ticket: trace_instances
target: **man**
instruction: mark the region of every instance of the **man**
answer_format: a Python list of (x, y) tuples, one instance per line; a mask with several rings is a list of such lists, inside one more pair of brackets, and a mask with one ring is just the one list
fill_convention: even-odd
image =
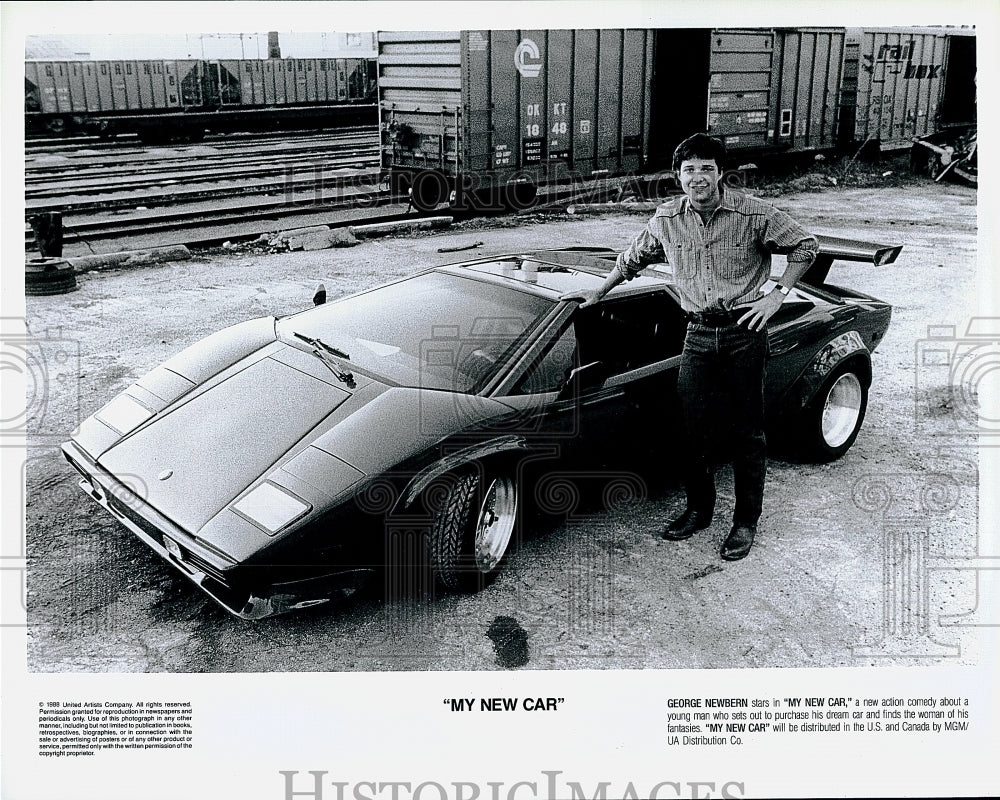
[[(751, 549), (761, 511), (766, 465), (763, 389), (767, 349), (766, 323), (815, 258), (818, 241), (785, 213), (764, 202), (722, 185), (722, 169), (727, 157), (723, 143), (705, 134), (695, 134), (678, 145), (671, 162), (684, 194), (660, 206), (644, 230), (618, 258), (615, 267), (599, 290), (584, 295), (581, 307), (593, 304), (618, 284), (631, 279), (650, 263), (670, 263), (682, 305), (689, 317), (678, 380), (689, 451), (682, 470), (687, 499), (685, 512), (668, 524), (662, 538), (681, 541), (710, 526), (716, 502), (712, 442), (714, 433), (728, 423), (733, 429), (735, 498), (732, 529), (721, 547), (721, 557), (727, 560), (742, 559)], [(770, 279), (771, 253), (787, 254), (787, 266), (776, 287), (761, 296), (762, 287)]]

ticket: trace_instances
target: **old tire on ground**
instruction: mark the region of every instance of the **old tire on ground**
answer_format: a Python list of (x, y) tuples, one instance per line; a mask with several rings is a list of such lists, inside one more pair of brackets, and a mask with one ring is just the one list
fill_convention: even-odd
[(75, 291), (78, 287), (74, 268), (66, 260), (59, 258), (34, 258), (27, 261), (25, 267), (25, 294), (38, 296), (43, 295), (54, 295)]
[(812, 457), (819, 461), (831, 461), (843, 456), (855, 441), (865, 416), (868, 397), (868, 389), (865, 379), (850, 365), (845, 365), (834, 370), (826, 379), (810, 405), (805, 409), (803, 423), (803, 442)]
[(490, 584), (496, 577), (512, 539), (518, 510), (518, 494), (515, 480), (508, 474), (495, 474), (470, 471), (454, 475), (433, 522), (429, 543), (429, 559), (434, 578), (441, 587), (451, 591), (474, 592)]

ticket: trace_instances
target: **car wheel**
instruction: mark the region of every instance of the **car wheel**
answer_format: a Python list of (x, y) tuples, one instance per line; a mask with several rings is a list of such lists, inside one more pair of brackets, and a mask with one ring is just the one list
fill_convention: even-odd
[(438, 584), (449, 590), (472, 592), (485, 587), (495, 579), (513, 537), (518, 508), (518, 493), (515, 480), (510, 475), (469, 472), (456, 475), (447, 490), (434, 520), (429, 543), (431, 568)]
[(865, 416), (868, 396), (868, 391), (864, 380), (849, 366), (835, 369), (826, 379), (811, 405), (807, 408), (804, 426), (805, 440), (813, 454), (819, 461), (829, 461), (843, 456), (855, 441)]

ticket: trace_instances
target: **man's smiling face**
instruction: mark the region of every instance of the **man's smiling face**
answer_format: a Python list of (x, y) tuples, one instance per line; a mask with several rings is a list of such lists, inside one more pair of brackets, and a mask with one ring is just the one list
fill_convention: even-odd
[(679, 176), (682, 189), (696, 209), (709, 210), (715, 208), (721, 200), (721, 195), (719, 186), (720, 176), (719, 167), (714, 159), (703, 159), (693, 158), (682, 161), (679, 170)]

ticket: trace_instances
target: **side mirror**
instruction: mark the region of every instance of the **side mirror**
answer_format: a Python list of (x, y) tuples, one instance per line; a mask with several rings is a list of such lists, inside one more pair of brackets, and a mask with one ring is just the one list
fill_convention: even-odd
[(599, 386), (606, 378), (604, 361), (595, 361), (572, 369), (560, 389), (557, 400), (565, 400), (579, 395), (582, 391)]
[(325, 304), (327, 297), (325, 285), (326, 284), (320, 283), (313, 297), (313, 302), (315, 306)]

